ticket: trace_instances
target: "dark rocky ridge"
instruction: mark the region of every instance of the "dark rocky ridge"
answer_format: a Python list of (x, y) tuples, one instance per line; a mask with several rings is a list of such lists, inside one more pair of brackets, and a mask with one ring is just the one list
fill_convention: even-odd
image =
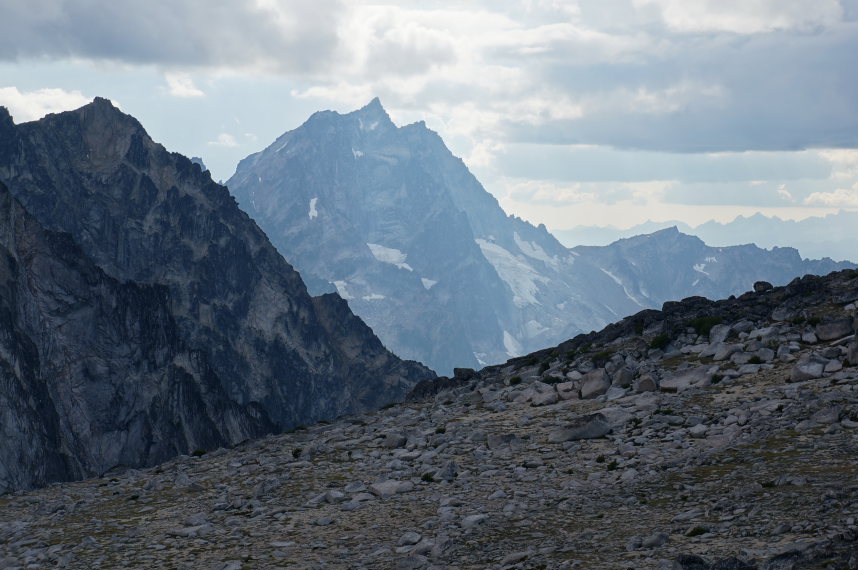
[[(336, 294), (311, 298), (299, 276), (271, 245), (261, 230), (239, 209), (227, 191), (187, 159), (153, 142), (139, 123), (101, 98), (80, 109), (15, 126), (6, 110), (0, 107), (0, 178), (20, 204), (10, 200), (4, 231), (8, 273), (3, 275), (11, 296), (5, 297), (7, 382), (16, 387), (6, 406), (22, 423), (4, 422), (2, 430), (16, 434), (15, 445), (3, 446), (9, 457), (24, 456), (7, 463), (7, 481), (0, 480), (0, 490), (98, 474), (118, 463), (147, 465), (179, 452), (227, 444), (345, 413), (371, 409), (402, 397), (415, 382), (432, 374), (419, 363), (403, 361), (392, 355)], [(47, 242), (35, 266), (17, 260), (41, 240)], [(33, 450), (25, 449), (34, 423), (44, 423)], [(43, 283), (43, 288), (23, 294), (22, 283)], [(22, 218), (28, 233), (16, 237)], [(39, 457), (51, 459), (39, 468)]]

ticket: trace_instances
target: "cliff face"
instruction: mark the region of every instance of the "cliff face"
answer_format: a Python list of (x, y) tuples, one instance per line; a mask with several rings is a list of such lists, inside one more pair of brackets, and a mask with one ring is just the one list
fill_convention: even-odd
[(108, 101), (99, 99), (84, 108), (16, 126), (0, 108), (0, 181), (4, 182), (2, 234), (2, 382), (2, 429), (14, 443), (3, 447), (0, 489), (24, 487), (96, 474), (118, 464), (146, 465), (179, 453), (218, 446), (344, 413), (376, 407), (401, 397), (415, 382), (432, 374), (423, 365), (398, 360), (336, 296), (310, 297), (299, 275), (272, 247), (263, 233), (237, 206), (229, 193), (189, 160), (154, 143), (136, 120), (118, 111)]

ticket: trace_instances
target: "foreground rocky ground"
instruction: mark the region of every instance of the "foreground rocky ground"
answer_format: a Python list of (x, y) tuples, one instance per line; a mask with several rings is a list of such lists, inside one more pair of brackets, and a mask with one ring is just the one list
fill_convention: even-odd
[(371, 414), (345, 418), (226, 449), (202, 450), (147, 470), (117, 470), (100, 478), (0, 497), (0, 568), (330, 568), (675, 568), (681, 570), (769, 568), (858, 568), (858, 344), (854, 336), (858, 273), (844, 272), (823, 279), (806, 277), (787, 286), (719, 302), (691, 299), (637, 315), (608, 328), (504, 365), (420, 384), (409, 402)]

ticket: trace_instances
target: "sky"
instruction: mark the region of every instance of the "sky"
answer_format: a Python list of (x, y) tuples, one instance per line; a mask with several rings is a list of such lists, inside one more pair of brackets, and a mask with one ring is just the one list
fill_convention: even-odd
[(692, 225), (760, 212), (795, 220), (858, 207), (858, 0), (544, 0), (352, 2), (321, 0), (4, 0), (0, 22), (0, 101), (19, 123), (80, 106), (97, 96), (106, 97), (140, 120), (151, 136), (170, 150), (203, 158), (216, 180), (228, 180), (240, 159), (262, 149), (321, 109), (350, 112), (378, 96), (397, 125), (424, 120), (469, 167), (507, 212), (558, 230), (586, 224), (625, 227), (647, 221), (681, 220)]

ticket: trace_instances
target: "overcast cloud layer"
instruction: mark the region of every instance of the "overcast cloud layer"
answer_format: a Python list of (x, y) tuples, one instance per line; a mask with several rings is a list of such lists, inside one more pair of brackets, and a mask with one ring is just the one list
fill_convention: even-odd
[(0, 100), (21, 121), (80, 104), (82, 98), (103, 95), (115, 98), (175, 150), (204, 156), (217, 177), (228, 178), (236, 161), (302, 121), (310, 110), (332, 107), (346, 112), (378, 95), (397, 121), (425, 120), (461, 155), (509, 210), (554, 227), (569, 226), (572, 218), (608, 220), (618, 216), (675, 217), (706, 206), (736, 206), (736, 214), (764, 208), (792, 209), (795, 216), (839, 207), (858, 208), (858, 77), (853, 68), (858, 47), (858, 0), (536, 0), (468, 3), (404, 1), (382, 4), (328, 0), (250, 1), (156, 0), (118, 3), (105, 0), (5, 0), (0, 28)]

